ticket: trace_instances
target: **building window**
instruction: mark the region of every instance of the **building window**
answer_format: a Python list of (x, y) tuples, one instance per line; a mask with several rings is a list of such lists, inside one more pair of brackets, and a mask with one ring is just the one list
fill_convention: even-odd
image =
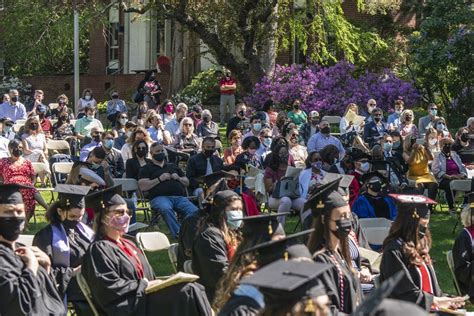
[(117, 7), (112, 7), (109, 12), (109, 25), (107, 31), (107, 65), (106, 74), (113, 74), (118, 72), (120, 68), (119, 65), (119, 33), (120, 29), (119, 16), (119, 11)]

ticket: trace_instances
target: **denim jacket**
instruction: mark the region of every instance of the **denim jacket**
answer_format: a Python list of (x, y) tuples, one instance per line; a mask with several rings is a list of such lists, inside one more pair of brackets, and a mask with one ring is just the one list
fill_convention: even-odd
[[(446, 173), (446, 158), (445, 153), (441, 152), (437, 155), (436, 155), (432, 163), (432, 171), (435, 176), (438, 180), (440, 182), (443, 178), (443, 177)], [(451, 156), (452, 158), (455, 162), (459, 169), (460, 174), (467, 176), (467, 171), (459, 156), (456, 152), (452, 151), (451, 152)]]

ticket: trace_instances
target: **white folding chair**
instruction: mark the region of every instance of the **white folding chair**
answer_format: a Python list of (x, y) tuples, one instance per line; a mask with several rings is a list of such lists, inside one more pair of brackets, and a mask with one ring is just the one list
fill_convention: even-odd
[(70, 146), (68, 142), (65, 140), (48, 140), (46, 143), (46, 147), (48, 150), (50, 156), (57, 153), (62, 153), (70, 155), (71, 154), (70, 150)]
[(455, 289), (457, 293), (457, 295), (461, 296), (462, 294), (458, 283), (454, 273), (454, 263), (452, 251), (451, 250), (447, 252), (446, 257), (447, 255), (447, 260), (448, 266), (452, 275), (454, 282)]
[(20, 234), (16, 242), (20, 243), (26, 246), (30, 246), (30, 248), (33, 244), (34, 235), (32, 235)]
[(192, 264), (192, 260), (186, 260), (183, 265), (183, 269), (185, 273), (188, 273), (193, 274)]
[(378, 228), (382, 228), (386, 227), (390, 228), (390, 227), (392, 223), (393, 222), (388, 219), (384, 218), (359, 218), (359, 223), (362, 229), (363, 228), (374, 228), (372, 227)]
[(321, 119), (327, 121), (331, 125), (339, 125), (342, 118), (339, 116), (325, 116)]
[(380, 250), (386, 237), (388, 236), (390, 228), (388, 227), (368, 227), (366, 228), (362, 228), (365, 235), (367, 241), (372, 249), (376, 251)]
[(57, 162), (52, 164), (52, 174), (56, 184), (61, 183), (60, 175), (66, 175), (66, 176), (71, 172), (73, 164), (73, 162)]
[[(40, 173), (44, 173), (44, 172), (49, 176), (51, 175), (51, 171), (48, 164), (43, 162), (32, 162), (32, 164), (35, 174), (37, 175)], [(52, 192), (54, 188), (50, 187), (48, 188), (37, 188), (38, 191), (48, 191)]]
[(142, 250), (150, 252), (154, 252), (162, 250), (167, 250), (171, 246), (169, 241), (166, 235), (160, 232), (141, 232), (136, 234), (136, 239)]
[(178, 248), (178, 243), (172, 243), (168, 249), (168, 254), (170, 261), (171, 262), (175, 272), (179, 272), (177, 270), (177, 266)]
[(139, 207), (137, 206), (136, 210), (138, 211), (140, 210), (144, 212), (145, 222), (151, 223), (151, 216), (149, 213), (151, 209), (148, 202), (145, 198), (143, 193), (140, 188), (136, 179), (130, 178), (113, 178), (114, 185), (122, 185), (122, 190), (128, 198), (132, 198), (131, 197), (128, 192), (135, 192), (137, 195), (137, 202), (143, 206)]
[[(452, 180), (450, 183), (450, 188), (451, 194), (454, 204), (455, 209), (457, 210), (461, 210), (465, 194), (471, 192), (471, 181), (473, 181), (469, 179), (466, 179), (462, 180)], [(455, 215), (457, 216), (457, 220), (455, 225), (453, 229), (453, 234), (454, 234), (458, 224), (460, 223), (460, 212)]]
[(25, 124), (26, 120), (16, 120), (16, 121), (13, 126), (13, 130), (16, 132), (18, 132), (22, 126), (23, 127)]
[(94, 316), (100, 316), (100, 315), (97, 309), (94, 304), (92, 297), (92, 293), (88, 284), (81, 272), (79, 271), (76, 275), (76, 279), (80, 288), (86, 299), (90, 307), (94, 314)]

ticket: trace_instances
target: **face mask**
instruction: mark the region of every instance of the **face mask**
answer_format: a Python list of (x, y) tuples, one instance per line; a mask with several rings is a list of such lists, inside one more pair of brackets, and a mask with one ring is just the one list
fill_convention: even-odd
[(240, 117), (244, 117), (245, 115), (244, 111), (239, 111), (238, 114)]
[(154, 155), (153, 154), (153, 159), (159, 162), (161, 162), (165, 160), (166, 156), (164, 152), (159, 152), (161, 153), (158, 153)]
[(384, 143), (384, 151), (389, 152), (391, 151), (393, 146), (392, 143), (390, 143), (386, 142), (388, 143)]
[(436, 116), (437, 114), (437, 110), (436, 109), (432, 109), (431, 111), (430, 109), (430, 113), (432, 116)]
[(38, 124), (31, 124), (30, 126), (31, 130), (37, 130), (38, 128)]
[(352, 226), (351, 221), (350, 219), (340, 219), (336, 221), (336, 234), (339, 239), (341, 239), (346, 238), (349, 234), (351, 230)]
[(363, 171), (365, 173), (369, 171), (370, 165), (368, 162), (364, 162), (362, 163), (361, 163), (360, 167), (360, 171)]
[(16, 96), (15, 96), (11, 98), (11, 101), (15, 103), (18, 101), (18, 97)]
[(248, 151), (251, 156), (252, 154), (252, 156), (256, 154), (257, 149), (249, 149)]
[(216, 149), (207, 149), (209, 150), (204, 150), (203, 152), (204, 156), (209, 157), (210, 157), (214, 154), (215, 150)]
[(106, 139), (104, 142), (104, 147), (108, 149), (111, 149), (112, 148), (114, 144), (114, 140), (112, 139)]
[(227, 223), (228, 227), (232, 230), (237, 230), (242, 224), (243, 212), (240, 210), (228, 210), (230, 211), (226, 211)]
[(418, 226), (418, 238), (421, 239), (426, 236), (427, 227), (420, 224)]
[(136, 153), (138, 157), (142, 158), (146, 156), (148, 152), (149, 151), (145, 148), (138, 148)]
[(312, 120), (311, 121), (312, 125), (316, 125), (320, 122), (319, 121), (318, 119), (314, 119)]
[(445, 126), (444, 124), (438, 124), (437, 127), (438, 132), (439, 131), (443, 131)]
[(140, 108), (140, 112), (142, 113), (146, 113), (148, 110), (149, 109), (145, 107), (141, 107), (143, 108)]
[(95, 142), (99, 143), (97, 142), (100, 142), (101, 136), (99, 135), (95, 136), (92, 136), (92, 138)]
[(375, 117), (373, 118), (375, 122), (380, 122), (381, 121), (381, 117)]
[(327, 126), (323, 128), (322, 127), (321, 132), (322, 134), (329, 135), (330, 133), (330, 128), (331, 127)]
[(116, 215), (109, 217), (108, 226), (117, 231), (124, 233), (128, 232), (130, 217), (128, 214), (125, 214), (121, 216)]
[(91, 166), (92, 169), (97, 170), (101, 165), (96, 163), (92, 163)]
[(263, 142), (264, 146), (268, 148), (270, 147), (272, 143), (272, 139), (270, 138), (265, 138)]
[(205, 116), (204, 118), (203, 116), (203, 121), (207, 123), (211, 121), (211, 118), (207, 116)]
[(128, 119), (127, 118), (123, 118), (119, 120), (120, 124), (124, 126), (128, 121)]
[(382, 184), (379, 182), (373, 182), (375, 183), (370, 183), (369, 186), (371, 190), (377, 193), (379, 193), (380, 192), (382, 188)]
[(279, 157), (280, 164), (281, 163), (288, 163), (288, 160), (289, 156), (287, 155), (283, 155)]
[(91, 97), (90, 95), (86, 95), (84, 99), (88, 101), (92, 98)]
[(94, 116), (92, 115), (87, 115), (86, 118), (88, 121), (92, 121), (94, 118)]
[(10, 133), (12, 129), (12, 127), (10, 126), (5, 126), (4, 129), (5, 134), (6, 133)]
[(67, 219), (62, 222), (62, 223), (65, 228), (70, 229), (74, 229), (79, 223), (79, 221), (73, 220), (69, 220)]
[(375, 108), (375, 106), (369, 106), (368, 109), (369, 114), (372, 113), (372, 112)]
[(24, 228), (25, 222), (25, 217), (0, 217), (0, 235), (5, 239), (8, 241), (12, 242), (18, 239), (19, 236), (21, 232)]
[(401, 144), (400, 141), (397, 141), (393, 142), (393, 144), (392, 148), (395, 149), (399, 148)]
[(461, 141), (463, 142), (467, 142), (469, 141), (469, 137), (467, 133), (463, 133), (460, 138)]
[(22, 150), (18, 148), (14, 148), (12, 151), (12, 154), (13, 156), (18, 158), (19, 157), (23, 155), (23, 150)]
[(443, 146), (443, 153), (448, 154), (451, 152), (451, 145), (449, 144), (447, 144)]
[(253, 124), (253, 129), (256, 131), (260, 131), (262, 127), (262, 124), (260, 123), (257, 123)]
[(166, 113), (170, 114), (171, 113), (173, 112), (173, 106), (171, 105), (166, 105), (165, 108)]
[(299, 104), (295, 104), (294, 106), (293, 104), (293, 108), (296, 110), (297, 110), (301, 107), (300, 106)]
[(119, 96), (117, 94), (113, 94), (115, 95), (112, 95), (112, 99), (118, 99)]
[(403, 112), (400, 110), (395, 110), (395, 112), (398, 116), (399, 115)]
[(315, 161), (317, 162), (313, 162), (312, 165), (313, 168), (320, 170), (322, 166), (322, 162), (320, 161)]

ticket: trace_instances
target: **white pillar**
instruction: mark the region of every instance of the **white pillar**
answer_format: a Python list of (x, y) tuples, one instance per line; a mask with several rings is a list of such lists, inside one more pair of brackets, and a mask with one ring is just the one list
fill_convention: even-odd
[(79, 78), (80, 73), (79, 62), (79, 13), (76, 6), (76, 1), (74, 1), (74, 105), (73, 107), (75, 115), (77, 116), (77, 111), (76, 106), (78, 101), (80, 97), (80, 93), (79, 89), (80, 89), (79, 83), (80, 77)]

